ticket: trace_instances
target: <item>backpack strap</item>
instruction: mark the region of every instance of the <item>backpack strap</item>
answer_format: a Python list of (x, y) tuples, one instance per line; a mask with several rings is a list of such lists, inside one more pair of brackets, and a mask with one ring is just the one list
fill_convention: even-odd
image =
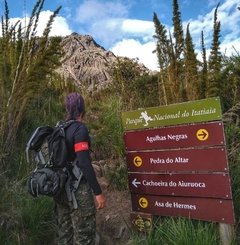
[(28, 164), (29, 162), (29, 150), (31, 146), (32, 141), (35, 136), (39, 130), (40, 128), (39, 126), (34, 132), (26, 145), (26, 159)]
[(64, 129), (65, 129), (73, 123), (77, 121), (75, 120), (70, 120), (66, 121), (59, 121), (57, 122), (55, 127), (60, 127)]
[(76, 198), (75, 193), (79, 186), (81, 179), (82, 181), (83, 174), (79, 167), (77, 165), (77, 160), (75, 160), (72, 164), (72, 169), (68, 171), (71, 171), (71, 174), (68, 175), (68, 177), (67, 181), (65, 185), (65, 190), (67, 195), (68, 201), (72, 203), (74, 209), (77, 209), (78, 207), (77, 201)]

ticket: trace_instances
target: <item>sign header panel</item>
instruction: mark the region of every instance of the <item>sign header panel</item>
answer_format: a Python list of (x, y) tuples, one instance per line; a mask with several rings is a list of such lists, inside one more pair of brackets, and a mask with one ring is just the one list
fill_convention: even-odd
[(199, 220), (220, 222), (221, 223), (234, 224), (235, 222), (232, 200), (228, 200), (208, 198), (178, 197), (160, 196), (142, 195), (132, 194), (132, 207), (133, 211), (138, 212), (143, 212), (150, 213), (154, 215), (165, 216), (170, 216), (185, 217), (191, 219), (195, 219)]
[(145, 129), (145, 128), (160, 127), (165, 126), (182, 124), (189, 123), (204, 122), (208, 121), (221, 120), (222, 118), (222, 114), (220, 100), (217, 96), (213, 98), (210, 98), (201, 100), (191, 101), (177, 104), (173, 104), (165, 106), (140, 109), (139, 110), (123, 112), (122, 115), (122, 123), (124, 130)]
[(208, 148), (182, 149), (178, 150), (153, 151), (149, 151), (143, 152), (144, 151), (134, 152), (128, 152), (127, 154), (128, 172), (153, 172), (192, 171), (206, 171), (211, 172), (215, 171), (224, 172), (228, 171), (228, 167), (226, 155), (226, 151), (225, 147), (210, 147)]
[(124, 137), (125, 145), (127, 151), (140, 150), (168, 149), (179, 148), (195, 147), (200, 146), (212, 146), (221, 145), (225, 144), (225, 139), (223, 126), (223, 122), (211, 122), (207, 123), (196, 124), (175, 126), (137, 131), (129, 131), (125, 132)]
[(137, 173), (128, 173), (129, 184), (129, 188), (132, 193), (141, 194), (173, 196), (180, 196), (203, 197), (220, 198), (227, 199), (231, 199), (232, 197), (230, 186), (230, 180), (229, 175), (224, 173), (206, 174), (155, 174), (151, 173), (147, 174)]

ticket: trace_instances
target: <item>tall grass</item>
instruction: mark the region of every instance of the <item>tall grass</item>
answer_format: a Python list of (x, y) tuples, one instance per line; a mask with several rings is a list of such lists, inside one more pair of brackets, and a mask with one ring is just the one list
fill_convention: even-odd
[(98, 158), (103, 159), (110, 158), (113, 156), (124, 156), (123, 132), (121, 120), (121, 100), (117, 97), (113, 96), (109, 96), (104, 99), (97, 107), (91, 108), (97, 117), (94, 121), (91, 117), (86, 118), (89, 120), (87, 122), (92, 133), (92, 145), (93, 151), (98, 151)]
[(5, 185), (1, 189), (0, 193), (1, 197), (0, 206), (1, 221), (0, 234), (0, 238), (1, 244), (8, 245), (17, 245), (22, 244), (31, 245), (50, 244), (53, 242), (54, 234), (53, 206), (53, 201), (49, 198), (44, 198), (44, 197), (35, 199), (27, 193), (24, 187), (25, 181), (14, 181), (10, 182), (5, 180)]
[(54, 234), (55, 229), (53, 213), (54, 213), (54, 203), (52, 199), (47, 197), (33, 198), (26, 190), (26, 180), (28, 175), (36, 166), (30, 165), (26, 162), (25, 155), (25, 146), (33, 131), (36, 127), (46, 125), (55, 125), (58, 120), (62, 120), (63, 116), (63, 109), (62, 102), (59, 98), (63, 91), (57, 90), (53, 91), (51, 88), (47, 88), (44, 96), (38, 98), (32, 103), (28, 105), (28, 110), (20, 126), (20, 129), (17, 136), (17, 141), (13, 152), (8, 156), (7, 161), (8, 167), (4, 170), (0, 171), (0, 244), (9, 245), (48, 245), (53, 244)]
[(200, 221), (189, 220), (182, 218), (175, 218), (169, 217), (171, 218), (166, 218), (158, 219), (154, 226), (153, 230), (147, 235), (134, 235), (132, 239), (132, 245), (161, 245), (159, 244), (168, 245), (219, 245), (219, 237), (217, 231), (217, 225), (213, 223), (209, 223)]
[(45, 244), (49, 244), (53, 243), (54, 236), (55, 232), (55, 225), (53, 216), (54, 204), (52, 199), (45, 197), (34, 199), (30, 197), (28, 199), (27, 197), (22, 200), (22, 204), (20, 210), (21, 210), (23, 226), (24, 233), (32, 234), (28, 237), (25, 237), (26, 240), (32, 244), (38, 244), (40, 245)]

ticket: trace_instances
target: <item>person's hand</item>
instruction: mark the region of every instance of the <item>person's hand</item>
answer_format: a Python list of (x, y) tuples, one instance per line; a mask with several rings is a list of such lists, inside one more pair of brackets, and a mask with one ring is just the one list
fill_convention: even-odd
[(97, 209), (101, 209), (105, 207), (105, 201), (106, 203), (105, 198), (103, 194), (100, 194), (95, 196), (97, 204)]

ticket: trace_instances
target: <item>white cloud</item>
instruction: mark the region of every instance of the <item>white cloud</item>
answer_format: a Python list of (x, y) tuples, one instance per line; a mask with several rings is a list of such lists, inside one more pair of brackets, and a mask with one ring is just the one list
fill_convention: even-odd
[(123, 39), (123, 40), (115, 44), (111, 49), (111, 50), (115, 55), (129, 57), (129, 58), (138, 59), (139, 63), (143, 63), (146, 67), (152, 70), (159, 70), (158, 68), (157, 57), (155, 53), (151, 53), (155, 50), (156, 46), (154, 42), (150, 42), (146, 43), (143, 44), (138, 41), (134, 39)]
[(240, 55), (240, 38), (237, 39), (230, 42), (225, 42), (227, 43), (223, 42), (221, 45), (221, 52), (227, 56), (229, 56), (229, 57), (233, 55)]
[[(56, 16), (52, 25), (50, 36), (64, 36), (68, 35), (72, 33), (72, 31), (68, 25), (68, 24), (65, 18), (61, 16)], [(36, 35), (41, 36), (43, 33), (44, 29), (45, 29), (50, 17), (50, 16), (54, 13), (48, 10), (46, 11), (42, 11), (40, 14), (37, 28), (36, 33)], [(10, 20), (10, 24), (13, 25), (17, 22), (20, 21), (23, 27), (29, 24), (29, 17), (24, 17), (26, 18), (11, 18)]]
[[(100, 40), (100, 41), (105, 48), (107, 48), (117, 41), (121, 40), (124, 36), (124, 34), (121, 29), (122, 21), (124, 20), (116, 18), (112, 19), (110, 18), (108, 19), (103, 19), (96, 22), (92, 23), (91, 28), (90, 26), (87, 30), (87, 33), (94, 37), (95, 39)], [(82, 33), (80, 32), (79, 32), (80, 34)]]
[(154, 32), (154, 25), (152, 21), (148, 21), (131, 19), (125, 19), (127, 20), (123, 20), (122, 24), (122, 28), (121, 28), (123, 32), (127, 34), (127, 33), (131, 35), (135, 35), (139, 36), (150, 35), (152, 36)]
[(221, 29), (225, 35), (226, 33), (231, 33), (232, 36), (239, 37), (240, 31), (239, 27), (240, 25), (240, 13), (238, 9), (237, 9), (239, 2), (239, 0), (229, 0), (227, 1), (219, 7), (218, 16), (221, 23)]
[[(71, 34), (72, 32), (68, 25), (68, 24), (65, 18), (61, 16), (56, 16), (54, 20), (50, 34), (52, 36), (65, 36)], [(42, 35), (43, 32), (52, 13), (51, 11), (47, 10), (48, 11), (43, 11), (41, 12), (38, 26), (37, 31), (37, 35)]]

